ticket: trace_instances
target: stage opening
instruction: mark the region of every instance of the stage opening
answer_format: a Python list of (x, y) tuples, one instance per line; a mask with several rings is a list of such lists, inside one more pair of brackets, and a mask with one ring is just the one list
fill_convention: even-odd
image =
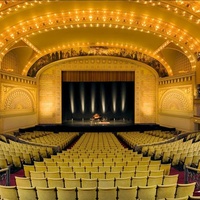
[[(134, 82), (63, 82), (62, 87), (62, 119), (64, 123), (70, 120), (75, 120), (82, 121), (89, 120), (92, 122), (107, 122), (111, 121), (120, 120), (124, 121), (126, 120), (134, 122)], [(100, 117), (97, 119), (93, 119), (94, 114), (98, 114)]]

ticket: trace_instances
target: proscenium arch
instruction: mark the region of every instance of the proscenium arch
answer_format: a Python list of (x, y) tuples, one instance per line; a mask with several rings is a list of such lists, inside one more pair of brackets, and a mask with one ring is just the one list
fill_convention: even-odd
[[(62, 95), (61, 93), (62, 71), (97, 71), (107, 71), (111, 72), (120, 71), (135, 71), (135, 123), (157, 123), (157, 117), (156, 115), (157, 111), (157, 103), (158, 99), (156, 93), (157, 95), (157, 83), (159, 78), (157, 72), (151, 67), (146, 64), (136, 61), (125, 58), (116, 57), (108, 56), (86, 56), (84, 57), (75, 57), (63, 60), (58, 61), (47, 65), (39, 71), (37, 75), (38, 85), (40, 89), (39, 92), (39, 99), (42, 98), (40, 102), (39, 109), (39, 115), (40, 123), (62, 123), (62, 108), (61, 99)], [(151, 88), (149, 91), (149, 87)]]
[(92, 46), (94, 47), (82, 48), (80, 47), (76, 49), (75, 48), (71, 48), (54, 52), (50, 54), (47, 54), (42, 57), (35, 62), (31, 67), (27, 73), (28, 76), (34, 77), (37, 75), (38, 71), (42, 69), (46, 65), (50, 64), (50, 63), (65, 59), (68, 59), (72, 57), (94, 56), (109, 56), (125, 58), (141, 62), (146, 64), (153, 68), (157, 72), (160, 77), (164, 77), (169, 75), (168, 71), (166, 69), (158, 60), (151, 57), (144, 53), (134, 50), (129, 50), (122, 48), (108, 48), (104, 46)]

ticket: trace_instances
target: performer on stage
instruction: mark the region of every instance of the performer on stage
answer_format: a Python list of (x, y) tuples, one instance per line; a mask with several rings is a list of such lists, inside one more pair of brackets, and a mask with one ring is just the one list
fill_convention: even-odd
[(101, 116), (97, 113), (95, 114), (94, 114), (92, 118), (95, 120), (101, 119)]

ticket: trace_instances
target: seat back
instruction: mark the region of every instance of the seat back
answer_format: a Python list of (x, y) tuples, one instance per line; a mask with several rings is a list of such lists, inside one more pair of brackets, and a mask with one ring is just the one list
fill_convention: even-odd
[(117, 197), (118, 195), (118, 200), (135, 200), (137, 195), (137, 186), (132, 186), (134, 187), (118, 187), (118, 193)]
[(115, 187), (99, 187), (98, 190), (98, 200), (104, 200), (108, 199), (111, 200), (115, 200), (117, 197), (117, 188)]
[(37, 187), (37, 194), (38, 200), (56, 200), (56, 191), (55, 187), (49, 188), (41, 187)]
[(76, 187), (66, 188), (61, 187), (57, 187), (57, 198), (60, 200), (67, 200), (65, 199), (70, 200), (75, 200), (76, 198)]
[(34, 187), (17, 187), (19, 198), (21, 200), (37, 200), (36, 188)]
[(1, 199), (17, 200), (18, 200), (17, 188), (14, 186), (4, 186), (0, 185), (0, 193)]
[(48, 184), (48, 187), (64, 187), (64, 182), (63, 178), (48, 178), (47, 180)]
[(92, 179), (88, 179), (82, 178), (81, 180), (81, 184), (82, 188), (93, 188), (98, 186), (98, 182), (97, 178)]
[(176, 188), (177, 184), (172, 184), (168, 185), (157, 185), (157, 195), (156, 193), (157, 199), (159, 199), (174, 198), (175, 196)]
[(138, 199), (146, 199), (144, 200), (150, 199), (148, 200), (152, 199), (155, 199), (156, 193), (156, 185), (151, 185), (153, 186), (138, 186)]
[(195, 188), (196, 182), (192, 182), (194, 183), (181, 184), (177, 184), (176, 197), (177, 198), (186, 196), (193, 195)]
[(97, 189), (96, 187), (93, 187), (89, 188), (77, 188), (78, 192), (77, 190), (78, 198), (80, 200), (95, 200), (97, 197)]

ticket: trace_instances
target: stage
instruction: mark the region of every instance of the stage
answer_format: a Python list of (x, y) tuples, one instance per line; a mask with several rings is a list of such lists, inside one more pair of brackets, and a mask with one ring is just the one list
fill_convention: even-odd
[(134, 131), (138, 131), (142, 132), (152, 130), (167, 130), (171, 131), (175, 130), (174, 128), (170, 128), (164, 127), (154, 123), (150, 123), (146, 124), (144, 123), (136, 124), (129, 120), (124, 120), (119, 120), (100, 121), (82, 120), (68, 120), (64, 122), (61, 124), (39, 124), (33, 127), (21, 129), (19, 129), (19, 132), (32, 131), (51, 131), (56, 133), (57, 132), (116, 132), (123, 132), (128, 131), (126, 132)]
[(65, 125), (72, 126), (125, 126), (132, 125), (133, 123), (132, 121), (128, 120), (86, 120), (82, 119), (84, 120), (68, 120), (62, 123)]

